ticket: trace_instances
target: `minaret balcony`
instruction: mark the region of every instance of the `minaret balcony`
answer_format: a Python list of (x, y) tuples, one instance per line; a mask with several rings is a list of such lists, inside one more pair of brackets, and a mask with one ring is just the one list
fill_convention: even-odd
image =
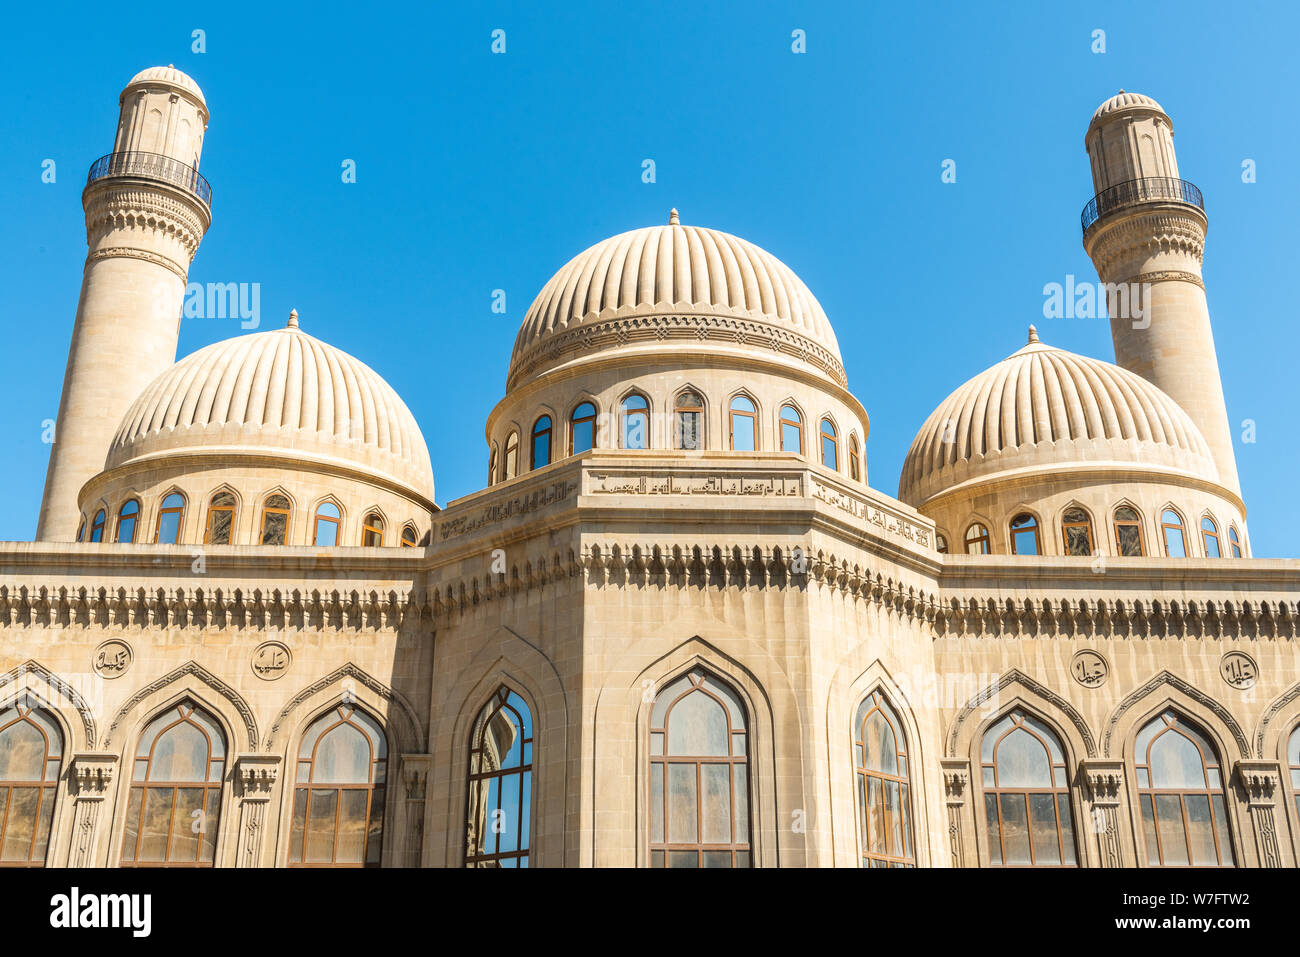
[(1204, 212), (1203, 197), (1198, 187), (1185, 180), (1169, 177), (1151, 177), (1127, 181), (1111, 187), (1097, 194), (1084, 208), (1081, 215), (1081, 222), (1084, 233), (1101, 218), (1123, 208), (1148, 202), (1164, 202), (1181, 203), (1193, 206)]
[(195, 169), (168, 155), (136, 151), (111, 153), (98, 159), (91, 165), (87, 179), (87, 185), (106, 178), (119, 177), (154, 179), (186, 190), (194, 195), (206, 205), (211, 206), (212, 189), (208, 181)]

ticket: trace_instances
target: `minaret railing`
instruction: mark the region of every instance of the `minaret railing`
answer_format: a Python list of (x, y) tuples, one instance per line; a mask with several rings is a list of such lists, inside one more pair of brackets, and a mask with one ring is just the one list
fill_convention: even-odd
[(210, 207), (212, 192), (210, 184), (197, 170), (167, 155), (136, 151), (127, 151), (109, 154), (99, 158), (91, 165), (87, 179), (87, 185), (103, 178), (119, 176), (137, 176), (159, 180), (188, 190)]
[(1204, 211), (1203, 197), (1198, 187), (1188, 181), (1171, 177), (1149, 177), (1129, 181), (1115, 185), (1099, 193), (1085, 206), (1081, 215), (1081, 224), (1085, 233), (1097, 220), (1111, 212), (1128, 206), (1150, 201), (1180, 202), (1192, 205)]

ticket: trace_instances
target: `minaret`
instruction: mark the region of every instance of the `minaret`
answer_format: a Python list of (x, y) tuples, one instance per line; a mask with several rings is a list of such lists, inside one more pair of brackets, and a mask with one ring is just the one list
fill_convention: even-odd
[[(1101, 105), (1094, 115), (1085, 138), (1096, 195), (1083, 212), (1084, 246), (1107, 290), (1116, 363), (1150, 381), (1177, 401), (1199, 427), (1212, 450), (1222, 485), (1240, 496), (1235, 455), (1216, 355), (1201, 269), (1207, 221), (1199, 189), (1179, 177), (1170, 118), (1152, 98), (1122, 91)], [(1125, 308), (1124, 298), (1138, 290), (1138, 309)]]
[(78, 495), (84, 483), (103, 469), (110, 442), (131, 402), (159, 375), (175, 362), (181, 312), (189, 266), (210, 223), (211, 188), (197, 170), (209, 114), (201, 90), (191, 78), (170, 66), (147, 69), (133, 78), (121, 93), (119, 122), (113, 152), (92, 164), (82, 198), (85, 212), (88, 248), (36, 538), (47, 541), (73, 541), (79, 524)]

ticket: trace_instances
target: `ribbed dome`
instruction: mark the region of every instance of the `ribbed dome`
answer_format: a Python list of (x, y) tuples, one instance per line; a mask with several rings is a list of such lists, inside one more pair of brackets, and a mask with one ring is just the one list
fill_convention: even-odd
[(575, 354), (632, 344), (688, 340), (697, 345), (749, 344), (809, 363), (843, 385), (843, 366), (833, 328), (818, 301), (792, 270), (769, 253), (744, 240), (716, 230), (678, 224), (675, 210), (669, 225), (636, 229), (604, 240), (576, 256), (550, 279), (530, 306), (516, 340), (508, 380), (511, 388), (525, 375), (535, 376)]
[(197, 83), (185, 73), (169, 65), (165, 67), (161, 66), (153, 67), (144, 70), (135, 75), (123, 90), (122, 97), (133, 87), (137, 85), (166, 84), (186, 91), (193, 95), (198, 101), (206, 106), (206, 102), (202, 92)]
[(1158, 102), (1151, 98), (1142, 94), (1121, 91), (1102, 103), (1094, 113), (1090, 125), (1094, 125), (1109, 115), (1116, 113), (1134, 109), (1152, 110), (1161, 113), (1165, 112)]
[(336, 466), (394, 482), (433, 502), (433, 476), (427, 447), (412, 414), (394, 390), (364, 363), (296, 328), (296, 313), (289, 328), (252, 334), (208, 345), (183, 359), (149, 385), (130, 407), (109, 449), (107, 468), (114, 468), (132, 461), (195, 452), (259, 453), (301, 462)]
[(899, 498), (915, 506), (960, 484), (989, 481), (1008, 473), (1066, 473), (1073, 468), (1140, 468), (1218, 482), (1218, 476), (1205, 438), (1175, 400), (1141, 377), (1109, 363), (1063, 351), (1039, 342), (1031, 326), (1030, 344), (964, 384), (941, 403), (921, 428), (906, 457), (899, 486)]

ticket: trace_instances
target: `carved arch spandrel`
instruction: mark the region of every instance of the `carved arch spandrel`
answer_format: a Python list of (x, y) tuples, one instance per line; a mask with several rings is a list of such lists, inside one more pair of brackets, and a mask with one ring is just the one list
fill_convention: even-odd
[[(175, 684), (189, 685), (184, 679), (190, 677), (212, 689), (237, 712), (242, 722), (246, 737), (242, 744), (241, 750), (255, 751), (259, 739), (255, 716), (247, 703), (234, 687), (217, 677), (195, 661), (191, 660), (142, 687), (121, 706), (104, 735), (103, 750), (113, 750), (116, 731), (133, 711), (149, 698)], [(223, 717), (220, 708), (216, 708), (219, 717)], [(231, 751), (236, 750), (232, 741)]]
[[(80, 749), (93, 750), (96, 742), (96, 723), (89, 704), (73, 685), (54, 673), (34, 659), (29, 659), (0, 676), (0, 702), (8, 701), (11, 696), (29, 692), (41, 700), (48, 708), (57, 712), (69, 731), (76, 727), (76, 723), (69, 721), (59, 701), (67, 702), (76, 712), (80, 720), (81, 733), (84, 737), (83, 742), (71, 737), (67, 744), (68, 753)], [(33, 678), (38, 679), (38, 683), (33, 684)]]
[[(370, 709), (380, 711), (374, 717), (385, 725), (393, 753), (409, 752), (415, 753), (424, 752), (426, 740), (423, 727), (409, 701), (399, 692), (380, 681), (351, 662), (349, 662), (298, 692), (281, 710), (268, 730), (263, 747), (263, 752), (270, 753), (284, 749), (285, 741), (298, 723), (290, 720), (296, 710), (311, 699), (351, 678), (378, 698), (377, 703), (358, 702)], [(388, 707), (376, 707), (380, 701)]]
[(1255, 757), (1262, 759), (1280, 756), (1280, 749), (1285, 749), (1285, 744), (1271, 745), (1269, 739), (1275, 738), (1284, 742), (1300, 713), (1300, 705), (1295, 704), (1300, 697), (1300, 683), (1297, 683), (1277, 697), (1267, 708), (1260, 719), (1255, 736)]
[(1010, 687), (1018, 687), (1029, 694), (1027, 701), (1029, 709), (1051, 719), (1054, 711), (1065, 717), (1083, 745), (1084, 757), (1097, 757), (1097, 742), (1086, 721), (1077, 709), (1061, 695), (1017, 669), (1011, 669), (994, 682), (978, 692), (962, 707), (949, 728), (946, 745), (948, 759), (963, 756), (968, 749), (961, 746), (961, 739), (970, 737), (970, 718), (988, 702), (998, 703), (998, 712), (1005, 710), (1001, 704), (1003, 691)]
[[(1204, 721), (1210, 716), (1218, 720), (1222, 728), (1227, 730), (1238, 749), (1238, 758), (1248, 758), (1251, 753), (1248, 740), (1243, 730), (1227, 709), (1219, 702), (1187, 681), (1166, 670), (1157, 674), (1125, 697), (1116, 708), (1108, 720), (1102, 743), (1102, 754), (1107, 757), (1114, 756), (1113, 751), (1117, 738), (1116, 731), (1127, 713), (1144, 700), (1153, 697), (1165, 686), (1177, 691), (1197, 707), (1192, 707), (1188, 716), (1194, 719)], [(1223, 754), (1220, 759), (1228, 763), (1230, 756)], [(1122, 747), (1124, 736), (1119, 736)]]

